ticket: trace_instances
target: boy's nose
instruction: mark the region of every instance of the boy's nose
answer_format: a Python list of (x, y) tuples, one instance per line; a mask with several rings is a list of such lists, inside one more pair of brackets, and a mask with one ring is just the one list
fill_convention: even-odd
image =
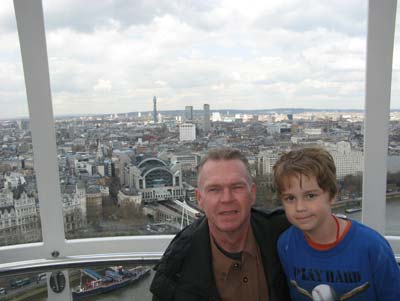
[(295, 207), (296, 211), (301, 211), (305, 210), (306, 206), (305, 208), (305, 202), (304, 200), (300, 198), (301, 199), (297, 199), (297, 201), (295, 203)]

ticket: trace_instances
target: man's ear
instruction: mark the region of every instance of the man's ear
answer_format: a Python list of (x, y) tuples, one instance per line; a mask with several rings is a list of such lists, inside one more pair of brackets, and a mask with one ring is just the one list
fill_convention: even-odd
[(256, 185), (254, 182), (251, 184), (250, 191), (251, 195), (251, 199), (252, 205), (254, 205), (256, 198)]
[(203, 209), (202, 205), (202, 201), (200, 192), (198, 188), (196, 188), (195, 191), (195, 196), (197, 200), (198, 204), (201, 209)]

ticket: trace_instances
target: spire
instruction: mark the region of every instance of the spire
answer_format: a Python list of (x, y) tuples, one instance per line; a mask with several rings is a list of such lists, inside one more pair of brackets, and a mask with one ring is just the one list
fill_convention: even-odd
[(155, 95), (153, 98), (153, 119), (154, 123), (157, 123), (157, 100)]

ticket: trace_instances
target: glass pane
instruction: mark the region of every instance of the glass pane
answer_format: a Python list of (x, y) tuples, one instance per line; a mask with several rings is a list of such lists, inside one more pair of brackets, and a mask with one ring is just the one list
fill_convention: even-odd
[(397, 9), (394, 50), (393, 57), (392, 81), (391, 98), (391, 106), (389, 128), (389, 142), (388, 151), (387, 174), (386, 201), (386, 235), (400, 235), (400, 152), (400, 141), (399, 137), (400, 129), (400, 115), (399, 111), (400, 105), (399, 99), (400, 95), (400, 62), (399, 58), (400, 52), (400, 39), (399, 32), (400, 28), (399, 11), (399, 5)]
[(20, 50), (16, 26), (14, 9), (12, 1), (4, 1), (0, 7), (0, 139), (1, 143), (0, 150), (0, 246), (42, 241), (39, 211), (39, 203), (35, 175), (33, 156), (32, 139), (30, 129), (30, 122), (26, 96)]
[[(343, 194), (339, 211), (360, 206), (361, 189), (352, 182), (359, 182), (362, 173), (359, 161), (362, 156), (362, 124), (363, 118), (367, 3), (363, 1), (320, 2), (316, 1), (286, 3), (225, 1), (127, 2), (98, 1), (95, 8), (78, 1), (45, 1), (44, 7), (59, 159), (61, 186), (63, 196), (65, 233), (68, 238), (119, 235), (174, 233), (201, 214), (194, 199), (196, 180), (195, 166), (208, 149), (217, 146), (230, 146), (242, 149), (250, 160), (258, 186), (257, 205), (272, 208), (278, 205), (271, 183), (270, 169), (280, 152), (310, 144), (323, 145), (336, 154)], [(353, 160), (347, 169), (347, 157)], [(343, 179), (349, 175), (356, 179)]]
[[(117, 265), (115, 266), (95, 266), (78, 268), (69, 270), (69, 276), (71, 292), (74, 299), (82, 299), (91, 301), (98, 300), (108, 301), (115, 300), (151, 300), (151, 294), (149, 290), (150, 284), (154, 274), (151, 266), (141, 265)], [(45, 301), (49, 300), (47, 290), (47, 277), (51, 277), (52, 273), (57, 273), (57, 271), (46, 271), (38, 273), (28, 273), (4, 277), (0, 277), (0, 300), (17, 300), (26, 301), (30, 300), (41, 301)]]
[[(77, 270), (70, 270), (70, 285), (72, 288), (72, 293), (73, 297), (89, 296), (84, 300), (95, 301), (99, 300), (103, 301), (120, 300), (152, 300), (152, 295), (149, 290), (154, 273), (151, 266), (120, 266), (87, 267)], [(109, 292), (102, 293), (105, 289)]]
[(25, 273), (25, 274), (6, 276), (8, 277), (0, 277), (0, 300), (37, 300), (36, 297), (41, 296), (47, 297), (46, 273)]

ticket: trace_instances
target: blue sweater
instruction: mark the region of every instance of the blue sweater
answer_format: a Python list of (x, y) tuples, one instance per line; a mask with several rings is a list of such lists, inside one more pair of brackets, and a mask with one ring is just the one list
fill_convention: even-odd
[(371, 301), (375, 300), (400, 301), (400, 271), (391, 248), (387, 241), (377, 232), (353, 220), (352, 225), (346, 235), (338, 245), (326, 251), (320, 251), (309, 246), (301, 230), (292, 226), (281, 235), (278, 241), (278, 252), (289, 284), (292, 301), (311, 300), (317, 301), (321, 300), (328, 301), (344, 300), (355, 301)]

